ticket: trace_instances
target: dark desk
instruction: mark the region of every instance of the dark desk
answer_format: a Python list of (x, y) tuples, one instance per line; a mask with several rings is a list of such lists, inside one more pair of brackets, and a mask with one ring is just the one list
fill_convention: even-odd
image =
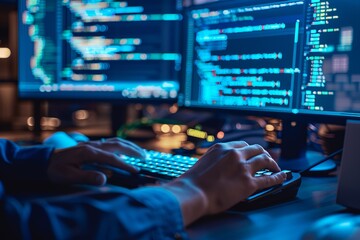
[(269, 207), (245, 212), (228, 212), (213, 217), (203, 218), (187, 229), (191, 239), (282, 239), (301, 239), (303, 233), (317, 221), (325, 217), (342, 212), (345, 208), (335, 203), (336, 197), (337, 177), (317, 178), (304, 177), (298, 194), (298, 198), (292, 201)]

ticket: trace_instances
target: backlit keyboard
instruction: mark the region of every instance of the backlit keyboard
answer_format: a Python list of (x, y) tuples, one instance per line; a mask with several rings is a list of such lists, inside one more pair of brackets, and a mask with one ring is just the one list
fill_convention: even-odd
[(151, 151), (147, 151), (147, 157), (144, 161), (136, 158), (127, 156), (123, 156), (122, 159), (127, 163), (138, 167), (141, 169), (140, 173), (143, 174), (164, 179), (172, 179), (178, 177), (185, 172), (195, 164), (198, 160), (197, 158), (179, 155), (175, 155), (168, 153), (159, 152), (150, 150)]

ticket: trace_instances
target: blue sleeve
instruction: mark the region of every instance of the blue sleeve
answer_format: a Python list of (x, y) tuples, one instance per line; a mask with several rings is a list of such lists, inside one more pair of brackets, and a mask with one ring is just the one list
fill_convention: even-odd
[(28, 147), (21, 147), (13, 142), (4, 139), (0, 139), (0, 178), (3, 183), (7, 186), (12, 185), (18, 183), (24, 183), (29, 184), (40, 183), (48, 180), (46, 173), (49, 158), (54, 148), (43, 146), (43, 145)]
[(129, 190), (117, 187), (106, 187), (99, 188), (96, 192), (92, 191), (86, 193), (46, 199), (39, 199), (26, 202), (21, 202), (13, 198), (4, 198), (3, 202), (6, 227), (4, 233), (16, 239), (157, 239), (187, 239), (188, 237), (184, 229), (180, 206), (175, 197), (168, 191), (159, 187), (146, 187), (133, 190)]

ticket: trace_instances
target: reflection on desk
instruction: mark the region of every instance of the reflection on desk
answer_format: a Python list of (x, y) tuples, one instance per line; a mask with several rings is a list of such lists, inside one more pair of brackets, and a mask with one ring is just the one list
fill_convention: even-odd
[(219, 215), (203, 218), (188, 228), (188, 232), (191, 239), (281, 239), (301, 239), (308, 230), (313, 226), (315, 222), (331, 215), (345, 211), (345, 208), (335, 203), (337, 186), (337, 177), (315, 178), (303, 177), (303, 181), (298, 193), (298, 197), (292, 201), (287, 202), (265, 208), (248, 211), (238, 212), (227, 212)]

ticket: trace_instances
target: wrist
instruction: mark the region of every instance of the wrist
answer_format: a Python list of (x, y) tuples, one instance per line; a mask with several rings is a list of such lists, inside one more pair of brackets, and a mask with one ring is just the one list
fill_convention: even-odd
[(180, 205), (182, 213), (184, 223), (185, 227), (201, 217), (207, 214), (208, 204), (208, 199), (205, 193), (193, 183), (188, 179), (182, 179), (180, 178), (176, 180), (163, 185), (163, 187), (174, 195), (177, 199)]

